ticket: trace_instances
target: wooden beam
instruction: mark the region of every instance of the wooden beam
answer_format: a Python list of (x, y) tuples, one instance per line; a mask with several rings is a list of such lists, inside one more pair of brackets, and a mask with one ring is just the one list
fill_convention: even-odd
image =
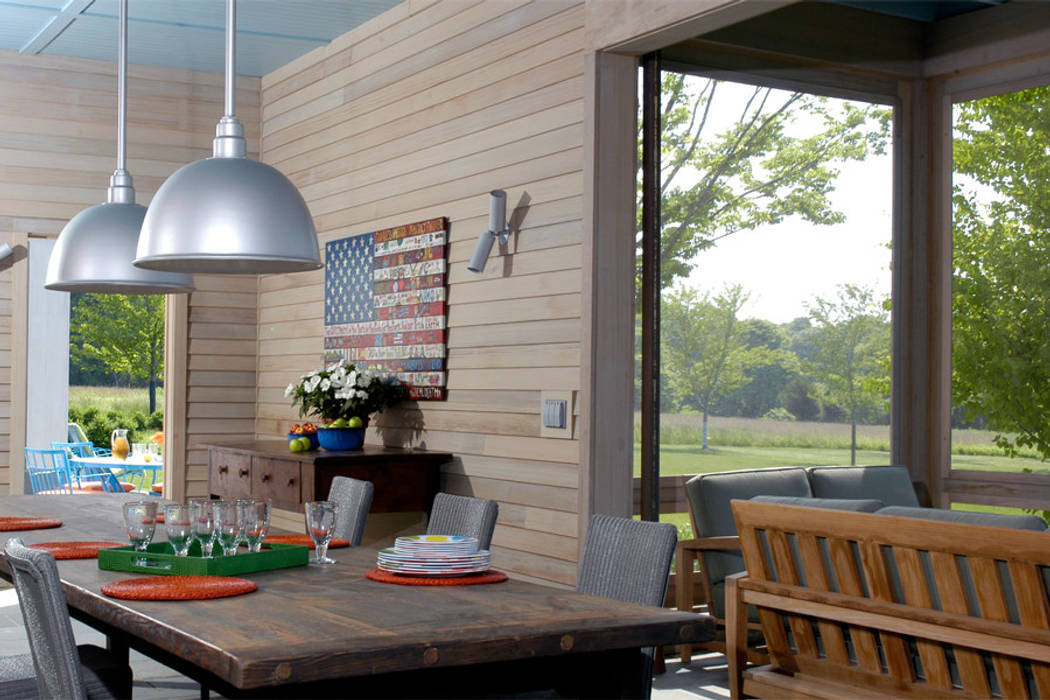
[(1014, 2), (945, 19), (935, 23), (928, 32), (922, 72), (924, 77), (959, 75), (971, 72), (978, 72), (1026, 59), (1050, 55), (1050, 4), (1041, 2)]
[(94, 0), (70, 0), (57, 15), (53, 17), (44, 27), (19, 50), (20, 53), (34, 55), (38, 54), (45, 49), (56, 39), (87, 9), (93, 4)]

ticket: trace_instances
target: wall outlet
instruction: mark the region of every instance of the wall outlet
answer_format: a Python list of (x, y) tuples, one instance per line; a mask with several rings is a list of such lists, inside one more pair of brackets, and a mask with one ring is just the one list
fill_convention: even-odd
[(540, 422), (540, 437), (571, 439), (574, 433), (575, 391), (541, 391)]

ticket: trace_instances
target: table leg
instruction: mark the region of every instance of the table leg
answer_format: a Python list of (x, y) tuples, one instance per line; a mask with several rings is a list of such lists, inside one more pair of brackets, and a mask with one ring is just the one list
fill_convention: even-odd
[(127, 640), (124, 635), (113, 633), (106, 634), (106, 648), (117, 658), (123, 663), (129, 663), (129, 654), (130, 648)]

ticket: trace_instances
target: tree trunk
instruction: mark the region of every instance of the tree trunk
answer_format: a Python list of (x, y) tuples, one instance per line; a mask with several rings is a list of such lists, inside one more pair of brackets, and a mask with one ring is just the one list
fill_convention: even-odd
[(149, 410), (150, 414), (156, 411), (156, 390), (157, 382), (155, 377), (151, 376), (149, 382)]
[(708, 414), (705, 409), (702, 414), (702, 449), (707, 451), (708, 447)]
[(851, 466), (856, 466), (856, 451), (857, 447), (856, 424), (855, 419), (851, 424)]

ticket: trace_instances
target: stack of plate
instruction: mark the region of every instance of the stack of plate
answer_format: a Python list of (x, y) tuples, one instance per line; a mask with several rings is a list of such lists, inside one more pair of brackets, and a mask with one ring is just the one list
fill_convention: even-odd
[(419, 535), (421, 536), (398, 537), (395, 542), (395, 547), (381, 550), (378, 556), (378, 568), (385, 571), (406, 575), (425, 576), (458, 576), (486, 571), (490, 566), (490, 552), (486, 550), (478, 550), (478, 542), (476, 538), (469, 537), (438, 535)]

